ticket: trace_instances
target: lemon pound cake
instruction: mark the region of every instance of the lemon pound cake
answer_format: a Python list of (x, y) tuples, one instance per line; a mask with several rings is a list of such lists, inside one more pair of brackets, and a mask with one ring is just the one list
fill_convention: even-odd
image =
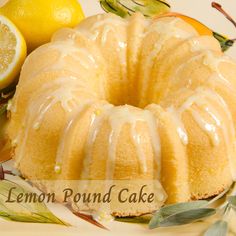
[[(126, 19), (110, 14), (95, 15), (84, 20), (75, 29), (65, 28), (57, 32), (49, 43), (35, 50), (25, 61), (15, 95), (9, 106), (9, 117), (8, 136), (12, 143), (16, 167), (21, 171), (22, 175), (31, 180), (125, 180), (156, 181), (161, 183), (159, 190), (161, 194), (159, 208), (164, 202), (173, 203), (206, 198), (219, 194), (231, 185), (236, 176), (235, 130), (236, 118), (236, 64), (221, 52), (220, 44), (212, 37), (199, 35), (191, 25), (176, 17), (166, 17), (158, 19), (147, 19), (138, 13)], [(138, 203), (135, 209), (127, 207), (110, 211), (115, 215), (124, 216), (143, 214), (145, 209)], [(49, 187), (45, 184), (44, 188), (46, 192)], [(145, 211), (156, 210), (150, 208)]]

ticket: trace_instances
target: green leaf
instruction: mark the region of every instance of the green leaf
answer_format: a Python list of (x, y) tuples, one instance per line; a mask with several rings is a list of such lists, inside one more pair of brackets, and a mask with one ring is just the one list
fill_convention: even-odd
[(117, 15), (123, 18), (124, 18), (129, 15), (129, 12), (124, 8), (118, 4), (117, 3), (116, 1), (110, 0), (100, 0), (100, 4), (101, 6), (104, 10), (104, 11), (112, 13)]
[[(17, 202), (17, 197), (19, 194), (34, 193), (37, 197), (38, 195), (25, 186), (24, 187), (8, 180), (2, 180), (0, 183), (0, 217), (10, 221), (24, 222), (41, 223), (47, 223), (65, 225), (69, 225), (58, 218), (49, 210), (45, 204), (37, 201), (35, 202)], [(15, 202), (7, 203), (9, 192), (13, 187), (14, 189), (12, 192), (11, 199)]]
[(151, 228), (155, 228), (159, 223), (165, 219), (165, 218), (178, 213), (187, 211), (193, 209), (197, 209), (206, 206), (208, 203), (208, 201), (201, 200), (199, 201), (187, 202), (183, 203), (179, 203), (166, 206), (157, 211), (151, 220), (149, 226)]
[(100, 0), (100, 3), (103, 9), (107, 12), (111, 12), (118, 15), (122, 17), (125, 17), (134, 13), (135, 12), (141, 12), (144, 16), (149, 17), (150, 17), (166, 13), (170, 11), (170, 5), (164, 0)]
[(220, 221), (218, 221), (211, 226), (210, 227), (205, 233), (204, 236), (225, 236), (227, 235), (228, 227), (228, 223), (224, 221), (218, 220)]
[(164, 218), (165, 217), (169, 216), (173, 214), (174, 214), (188, 210), (200, 208), (206, 206), (208, 203), (208, 201), (202, 200), (198, 200), (200, 201), (196, 201), (181, 203), (180, 203), (164, 206), (166, 207), (161, 208), (161, 210), (160, 210)]
[(222, 51), (224, 52), (228, 50), (228, 49), (234, 45), (234, 41), (229, 39), (224, 36), (221, 35), (221, 34), (214, 32), (213, 31), (213, 36), (218, 40), (221, 46)]
[(201, 208), (197, 209), (194, 209), (179, 213), (172, 215), (166, 218), (162, 221), (160, 222), (160, 226), (163, 227), (171, 226), (182, 225), (192, 223), (203, 218), (208, 217), (215, 214), (216, 212), (216, 210), (212, 208)]
[(210, 208), (200, 208), (198, 209), (194, 209), (188, 210), (171, 215), (170, 216), (164, 217), (162, 215), (158, 215), (158, 214), (153, 217), (149, 224), (149, 228), (151, 229), (159, 227), (164, 227), (182, 225), (192, 223), (203, 218), (208, 217), (215, 214), (216, 213), (216, 209)]

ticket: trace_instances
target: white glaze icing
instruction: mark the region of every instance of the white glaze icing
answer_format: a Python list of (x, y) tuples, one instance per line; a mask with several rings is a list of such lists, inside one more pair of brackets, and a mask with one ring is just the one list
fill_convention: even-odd
[[(199, 125), (201, 129), (205, 131), (209, 136), (211, 140), (213, 145), (216, 146), (220, 144), (220, 138), (218, 132), (217, 134), (217, 129), (215, 124), (207, 122), (203, 117), (204, 116), (200, 115), (199, 111), (193, 110), (195, 109), (190, 109), (192, 115), (197, 124)], [(209, 113), (208, 111), (209, 107), (204, 111), (207, 111)]]
[[(30, 77), (34, 77), (39, 74), (48, 72), (62, 70), (66, 70), (71, 72), (79, 77), (81, 77), (82, 70), (83, 71), (94, 69), (95, 70), (99, 68), (98, 63), (98, 62), (101, 58), (96, 54), (92, 54), (89, 49), (82, 48), (75, 44), (73, 40), (68, 40), (66, 41), (56, 41), (50, 44), (49, 43), (46, 51), (42, 53), (48, 53), (48, 49), (50, 50), (57, 51), (59, 55), (58, 56), (57, 60), (52, 63), (54, 64), (51, 64), (44, 66), (44, 68), (38, 70), (36, 69), (31, 75), (30, 73)], [(69, 58), (73, 60), (73, 61), (77, 63), (77, 67), (74, 67), (70, 66), (69, 68), (67, 67), (65, 61)]]
[[(207, 101), (206, 99), (205, 101), (206, 94), (204, 89), (198, 88), (192, 96), (188, 97), (188, 99), (174, 112), (173, 107), (172, 109), (172, 113), (173, 117), (176, 117), (174, 119), (178, 121), (177, 125), (177, 129), (181, 139), (185, 145), (188, 144), (188, 136), (183, 124), (182, 119), (182, 114), (189, 109), (193, 117), (196, 122), (210, 137), (212, 141), (213, 145), (219, 145), (220, 141), (219, 135), (217, 133), (216, 124), (211, 124), (206, 121), (203, 117), (199, 111), (195, 111), (192, 107), (193, 104), (201, 105), (206, 103)], [(209, 107), (205, 110), (207, 111), (210, 109)], [(213, 112), (211, 112), (211, 118)], [(218, 126), (218, 121), (217, 124)]]
[[(83, 87), (83, 83), (75, 77), (71, 76), (69, 77), (60, 77), (55, 80), (45, 84), (40, 88), (36, 96), (31, 98), (31, 101), (26, 112), (25, 119), (23, 123), (23, 126), (16, 139), (17, 140), (23, 140), (19, 148), (20, 148), (18, 158), (15, 165), (18, 165), (22, 158), (24, 153), (24, 149), (26, 145), (28, 138), (29, 131), (33, 128), (36, 132), (40, 127), (46, 114), (50, 111), (53, 106), (59, 103), (64, 110), (67, 114), (72, 112), (79, 104), (80, 98), (79, 100), (78, 94), (84, 90), (86, 93), (90, 93), (88, 89)], [(91, 98), (97, 95), (92, 93), (91, 93)]]
[(211, 51), (206, 51), (206, 53), (204, 57), (204, 65), (208, 66), (214, 73), (208, 78), (208, 80), (210, 84), (218, 83), (223, 86), (225, 86), (231, 93), (232, 91), (232, 96), (235, 96), (236, 90), (229, 80), (224, 76), (220, 69), (220, 64), (222, 63), (226, 63), (234, 65), (235, 64), (229, 57), (225, 55), (221, 56), (215, 56), (213, 52)]
[[(216, 101), (220, 105), (224, 112), (224, 114), (227, 118), (227, 122), (220, 120), (222, 116), (222, 115), (217, 112), (213, 106), (206, 108), (205, 106), (205, 110), (207, 110), (208, 114), (213, 118), (218, 126), (221, 127), (223, 134), (224, 140), (225, 146), (226, 144), (227, 157), (228, 157), (231, 174), (234, 180), (236, 180), (236, 166), (234, 161), (235, 157), (234, 155), (235, 151), (235, 130), (232, 115), (230, 111), (228, 106), (222, 97), (217, 93), (212, 90), (206, 89), (205, 90), (205, 94), (214, 101)], [(200, 87), (199, 90), (201, 89)]]
[(172, 106), (166, 109), (171, 115), (171, 116), (173, 119), (177, 128), (177, 132), (183, 144), (186, 145), (188, 144), (188, 137), (187, 132), (182, 121), (182, 117), (181, 116), (182, 114)]
[(122, 71), (122, 75), (123, 81), (126, 77), (126, 72), (125, 68), (127, 63), (126, 55), (127, 47), (127, 41), (126, 37), (122, 34), (118, 32), (119, 27), (123, 27), (125, 30), (125, 28), (128, 24), (129, 23), (121, 18), (112, 18), (108, 17), (110, 18), (105, 18), (99, 21), (94, 23), (91, 27), (90, 31), (85, 30), (82, 28), (78, 27), (78, 30), (89, 38), (90, 40), (98, 42), (99, 38), (101, 38), (101, 46), (106, 47), (107, 47), (107, 41), (109, 37), (109, 34), (112, 33), (112, 36), (116, 39), (117, 43), (116, 51), (117, 51), (119, 58)]
[(191, 50), (191, 52), (196, 52), (202, 49), (203, 48), (201, 42), (200, 44), (199, 38), (193, 38), (195, 39), (191, 39), (189, 42)]
[(98, 116), (95, 115), (97, 114), (92, 114), (90, 122), (90, 127), (88, 136), (85, 148), (85, 155), (83, 165), (83, 170), (81, 174), (81, 178), (84, 179), (89, 179), (89, 168), (91, 164), (92, 160), (92, 154), (93, 150), (92, 147), (95, 141), (99, 130), (102, 123), (102, 121), (104, 117), (104, 110), (109, 109), (114, 106), (110, 105), (112, 104), (107, 104), (100, 109), (101, 114)]
[[(218, 104), (222, 104), (221, 105), (227, 115), (231, 132), (227, 131), (226, 125), (220, 121), (221, 114), (218, 114), (215, 109), (211, 107), (205, 108), (205, 112), (207, 112), (212, 118), (215, 122), (215, 124), (210, 124), (203, 120), (199, 113), (192, 111), (192, 116), (193, 114), (195, 120), (203, 130), (208, 133), (211, 137), (211, 139), (214, 145), (218, 145), (220, 141), (219, 135), (216, 131), (216, 127), (218, 126), (222, 129), (224, 136), (224, 140), (228, 140), (225, 144), (227, 145), (227, 150), (236, 149), (233, 147), (229, 147), (229, 144), (232, 143), (232, 139), (230, 142), (228, 137), (235, 137), (235, 129), (232, 120), (231, 113), (227, 105), (222, 97), (221, 97), (215, 92), (211, 90), (205, 90), (204, 92), (207, 96), (212, 98), (218, 101)], [(231, 93), (232, 91), (232, 96), (235, 96), (235, 90), (230, 81), (226, 79), (220, 70), (219, 65), (224, 62), (233, 64), (232, 60), (231, 60), (226, 56), (217, 56), (211, 51), (204, 50), (204, 51), (197, 55), (190, 58), (189, 60), (182, 64), (177, 68), (175, 76), (172, 77), (175, 78), (178, 74), (187, 64), (196, 60), (203, 59), (203, 64), (211, 69), (213, 73), (208, 79), (208, 83), (215, 87), (215, 83), (219, 83), (221, 86), (225, 86)], [(235, 178), (235, 172), (232, 168), (233, 164), (231, 165), (231, 172), (233, 177)], [(202, 100), (200, 100), (196, 103), (203, 106), (203, 104), (200, 104)], [(191, 85), (191, 79), (189, 79), (189, 84), (186, 86)], [(201, 87), (196, 90), (201, 90)], [(227, 155), (230, 156), (230, 154)], [(232, 159), (231, 162), (232, 163)]]
[(97, 68), (98, 68), (98, 65), (94, 56), (94, 55), (91, 54), (88, 49), (82, 48), (80, 48), (74, 44), (74, 40), (69, 43), (70, 42), (68, 39), (65, 44), (64, 42), (62, 46), (62, 44), (61, 42), (55, 43), (49, 46), (50, 49), (53, 49), (58, 51), (59, 53), (60, 51), (60, 56), (56, 63), (55, 63), (53, 68), (49, 67), (52, 69), (59, 69), (64, 66), (64, 64), (66, 57), (70, 57), (77, 62), (78, 62), (78, 65), (80, 65), (86, 69)]
[(94, 143), (103, 123), (107, 120), (109, 123), (111, 128), (108, 140), (108, 151), (107, 168), (106, 179), (113, 179), (116, 157), (116, 152), (118, 139), (123, 128), (125, 124), (130, 124), (130, 132), (131, 138), (136, 150), (138, 159), (140, 164), (141, 172), (146, 173), (147, 169), (146, 156), (141, 146), (142, 141), (140, 134), (136, 130), (137, 122), (144, 122), (147, 124), (149, 131), (156, 161), (157, 161), (159, 175), (160, 177), (161, 161), (161, 152), (160, 139), (158, 135), (156, 120), (155, 119), (151, 112), (144, 110), (134, 110), (128, 105), (118, 107), (114, 107), (109, 104), (101, 109), (101, 115), (93, 118), (92, 123), (87, 141), (86, 149), (86, 154), (84, 162), (84, 170), (82, 174), (82, 178), (88, 178), (89, 175), (88, 170), (88, 166), (90, 166), (92, 159), (92, 148)]
[(184, 39), (193, 36), (193, 33), (182, 30), (178, 27), (175, 25), (182, 20), (178, 19), (180, 18), (174, 18), (172, 21), (168, 22), (157, 21), (152, 25), (150, 25), (148, 29), (144, 34), (144, 38), (149, 36), (149, 35), (153, 33), (157, 33), (159, 36), (157, 42), (153, 45), (153, 49), (145, 60), (144, 67), (144, 76), (142, 79), (142, 86), (141, 97), (148, 93), (147, 92), (149, 81), (151, 77), (150, 73), (151, 69), (154, 64), (155, 60), (155, 58), (157, 58), (159, 53), (167, 41), (171, 39), (172, 38), (179, 38)]
[(71, 132), (73, 132), (75, 126), (81, 117), (82, 112), (88, 107), (93, 104), (94, 101), (92, 100), (87, 100), (89, 101), (85, 101), (75, 109), (73, 111), (70, 115), (66, 123), (65, 127), (62, 131), (61, 135), (60, 136), (58, 147), (57, 149), (56, 160), (55, 168), (54, 169), (56, 173), (60, 174), (61, 170), (61, 166), (63, 159), (64, 156), (68, 154), (68, 151), (70, 147), (71, 136)]
[[(206, 82), (207, 82), (214, 85), (216, 82), (222, 84), (220, 85), (224, 86), (231, 91), (235, 93), (236, 91), (231, 84), (224, 76), (221, 72), (219, 67), (220, 63), (226, 62), (229, 63), (233, 64), (233, 62), (226, 56), (215, 56), (213, 52), (208, 50), (205, 50), (196, 55), (191, 57), (183, 63), (182, 63), (178, 66), (176, 68), (173, 75), (171, 77), (171, 83), (173, 83), (174, 79), (178, 78), (179, 73), (184, 69), (191, 63), (198, 60), (203, 60), (203, 64), (211, 69), (213, 73), (211, 75)], [(190, 77), (187, 86), (186, 84), (187, 87), (191, 86), (192, 82), (191, 78)]]
[[(219, 144), (219, 137), (216, 132), (216, 129), (215, 124), (210, 124), (205, 121), (201, 115), (201, 114), (196, 111), (192, 109), (192, 105), (195, 104), (204, 103), (206, 95), (203, 89), (198, 89), (194, 94), (186, 99), (186, 100), (180, 107), (176, 108), (172, 106), (172, 107), (167, 108), (167, 111), (170, 112), (173, 118), (176, 123), (177, 129), (178, 134), (184, 145), (187, 145), (189, 141), (188, 137), (182, 118), (183, 113), (188, 110), (192, 113), (193, 117), (197, 123), (204, 131), (208, 133), (211, 138), (212, 142), (215, 146)], [(208, 111), (209, 107), (208, 109), (205, 111)]]
[[(117, 17), (107, 17), (92, 24), (89, 30), (83, 26), (82, 27), (78, 26), (77, 30), (89, 39), (98, 44), (100, 49), (104, 54), (103, 47), (107, 52), (108, 44), (115, 44), (113, 47), (114, 51), (110, 52), (111, 56), (110, 55), (106, 55), (105, 59), (108, 60), (111, 65), (111, 63), (115, 64), (118, 69), (119, 67), (120, 73), (119, 72), (120, 77), (119, 82), (121, 86), (120, 87), (125, 95), (128, 93), (127, 78), (127, 31), (126, 29), (129, 23), (121, 18)], [(110, 62), (110, 57), (111, 59), (113, 54), (118, 57), (114, 61)], [(113, 71), (108, 68), (108, 74), (113, 75)], [(119, 64), (118, 62), (116, 65), (116, 60), (119, 60)]]
[(39, 128), (45, 115), (56, 103), (60, 102), (60, 103), (62, 107), (65, 111), (70, 113), (78, 104), (78, 93), (87, 92), (85, 93), (90, 93), (92, 97), (96, 97), (96, 94), (92, 92), (85, 87), (83, 87), (87, 85), (80, 80), (79, 80), (75, 77), (69, 76), (71, 77), (62, 77), (48, 83), (43, 86), (42, 87), (43, 92), (44, 90), (43, 97), (41, 98), (36, 99), (40, 101), (44, 100), (44, 102), (40, 104), (38, 111), (37, 119), (36, 120), (33, 127), (37, 127)]
[[(86, 87), (87, 89), (87, 93), (93, 93), (94, 97), (95, 96), (97, 95), (91, 91), (92, 90), (88, 88), (88, 84), (87, 81), (83, 80), (81, 77), (81, 73), (82, 73), (79, 68), (81, 65), (84, 69), (88, 70), (93, 69), (97, 69), (99, 68), (97, 62), (97, 61), (101, 59), (98, 55), (94, 55), (89, 52), (90, 51), (83, 48), (79, 48), (73, 45), (72, 43), (68, 44), (66, 43), (62, 45), (61, 42), (55, 42), (54, 44), (49, 46), (49, 48), (53, 50), (57, 50), (60, 54), (58, 60), (52, 65), (45, 66), (43, 70), (37, 71), (37, 70), (30, 76), (33, 77), (41, 73), (47, 73), (52, 71), (61, 70), (65, 69), (65, 64), (66, 65), (65, 61), (68, 56), (76, 60), (78, 67), (74, 67), (73, 71), (70, 67), (70, 72), (71, 72), (76, 76), (69, 76), (69, 77), (77, 79), (76, 84), (77, 82), (76, 88), (80, 83), (82, 87)], [(100, 95), (104, 96), (105, 92), (104, 87), (100, 82), (100, 87), (99, 85), (100, 91)], [(17, 104), (13, 102), (13, 106), (11, 108), (11, 112), (16, 112), (17, 110)], [(21, 90), (28, 86), (28, 83), (32, 82), (29, 79), (24, 85), (25, 86), (21, 86)], [(66, 68), (67, 72), (69, 68)]]
[(114, 27), (118, 27), (122, 26), (124, 27), (128, 25), (128, 22), (125, 20), (119, 17), (105, 17), (105, 18), (96, 22), (92, 25), (91, 30), (93, 31), (99, 28), (104, 26), (105, 25), (110, 25)]
[[(231, 114), (229, 109), (223, 98), (217, 93), (212, 90), (203, 87), (199, 87), (192, 96), (188, 97), (184, 103), (178, 108), (172, 106), (166, 109), (172, 116), (176, 124), (178, 134), (184, 145), (187, 145), (189, 141), (185, 126), (182, 120), (182, 116), (185, 111), (189, 111), (193, 117), (195, 121), (203, 131), (207, 133), (212, 143), (212, 145), (217, 146), (223, 141), (226, 146), (228, 160), (232, 176), (235, 180), (236, 176), (236, 171), (235, 164), (233, 160), (234, 156), (231, 150), (235, 150), (234, 143), (235, 135), (235, 131)], [(214, 101), (223, 109), (224, 113), (227, 118), (227, 122), (225, 124), (221, 119), (222, 115), (216, 109), (211, 102)], [(193, 109), (193, 105), (196, 105), (201, 111)], [(223, 133), (223, 140), (220, 138), (221, 136), (219, 132), (221, 129)]]

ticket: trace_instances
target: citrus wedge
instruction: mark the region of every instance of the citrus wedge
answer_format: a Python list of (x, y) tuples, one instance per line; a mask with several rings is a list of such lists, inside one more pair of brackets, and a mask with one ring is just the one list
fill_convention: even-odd
[(16, 80), (20, 71), (22, 65), (25, 59), (27, 51), (25, 41), (23, 37), (19, 31), (16, 27), (10, 20), (5, 17), (1, 15), (0, 16), (0, 90), (1, 90), (7, 87)]

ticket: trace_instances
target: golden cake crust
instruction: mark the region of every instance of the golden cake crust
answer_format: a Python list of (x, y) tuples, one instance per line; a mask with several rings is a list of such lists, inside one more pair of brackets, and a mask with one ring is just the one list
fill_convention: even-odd
[[(167, 193), (167, 203), (172, 203), (207, 198), (218, 194), (229, 187), (235, 177), (236, 160), (235, 156), (236, 78), (236, 64), (222, 53), (219, 44), (213, 37), (201, 36), (187, 23), (176, 17), (168, 17), (150, 20), (137, 13), (125, 20), (111, 14), (98, 15), (86, 19), (74, 29), (62, 29), (54, 35), (51, 42), (35, 50), (27, 59), (23, 67), (15, 95), (9, 108), (10, 120), (7, 132), (14, 148), (16, 165), (24, 176), (31, 180), (122, 180), (126, 181), (137, 180), (155, 181), (163, 185), (157, 190), (164, 196), (148, 208), (144, 205), (140, 204), (132, 208), (115, 205), (110, 210), (112, 214), (118, 216), (131, 216), (153, 211), (163, 204)], [(59, 187), (56, 183), (48, 185), (44, 182), (38, 186), (45, 191), (55, 190)], [(138, 187), (134, 183), (133, 191)]]

